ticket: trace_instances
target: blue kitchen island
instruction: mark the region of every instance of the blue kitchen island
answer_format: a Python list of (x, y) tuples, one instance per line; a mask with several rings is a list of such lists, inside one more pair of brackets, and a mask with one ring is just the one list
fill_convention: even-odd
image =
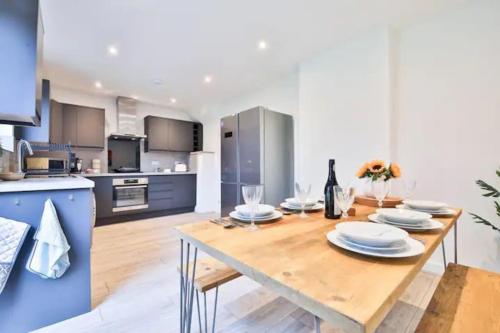
[[(93, 181), (80, 177), (57, 177), (59, 178), (25, 179), (15, 182), (0, 182), (0, 216), (29, 224), (31, 228), (22, 247), (6, 285), (0, 297), (0, 332), (14, 333), (30, 331), (91, 311), (91, 287), (90, 256), (91, 240), (94, 218)], [(60, 223), (70, 246), (69, 257), (71, 265), (60, 279), (44, 279), (28, 271), (25, 267), (34, 243), (33, 236), (39, 224), (47, 197), (51, 199), (56, 209)]]

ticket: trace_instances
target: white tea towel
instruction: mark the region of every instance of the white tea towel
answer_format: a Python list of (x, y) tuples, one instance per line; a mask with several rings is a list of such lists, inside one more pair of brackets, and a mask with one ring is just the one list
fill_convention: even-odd
[(59, 278), (63, 275), (70, 265), (68, 254), (70, 248), (62, 229), (54, 206), (51, 200), (47, 198), (40, 224), (34, 236), (35, 243), (26, 267), (30, 271), (44, 278), (50, 278), (55, 279)]
[(28, 224), (0, 217), (0, 293), (2, 292), (6, 284), (11, 271), (30, 227)]

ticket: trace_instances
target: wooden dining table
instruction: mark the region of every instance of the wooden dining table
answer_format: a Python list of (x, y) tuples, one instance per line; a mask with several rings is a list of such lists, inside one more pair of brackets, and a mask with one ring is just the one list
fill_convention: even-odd
[(443, 223), (443, 228), (434, 231), (420, 232), (410, 232), (411, 237), (424, 242), (425, 252), (417, 257), (401, 258), (381, 258), (365, 256), (339, 248), (329, 243), (326, 236), (339, 222), (350, 221), (368, 221), (368, 215), (374, 213), (376, 208), (354, 204), (357, 215), (335, 220), (326, 219), (322, 211), (308, 214), (308, 218), (304, 219), (295, 214), (286, 216), (276, 222), (260, 225), (256, 232), (240, 227), (228, 229), (207, 221), (181, 225), (176, 227), (181, 239), (181, 326), (184, 320), (184, 327), (190, 326), (192, 302), (192, 280), (195, 274), (194, 269), (187, 272), (182, 269), (183, 263), (196, 258), (198, 249), (217, 259), (311, 313), (315, 316), (346, 332), (373, 332), (378, 326), (439, 245), (450, 230), (457, 222), (462, 210), (457, 208), (454, 215), (444, 218), (435, 218)]

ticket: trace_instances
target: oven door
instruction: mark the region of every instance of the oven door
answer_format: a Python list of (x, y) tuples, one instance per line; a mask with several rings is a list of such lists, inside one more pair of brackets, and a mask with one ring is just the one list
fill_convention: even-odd
[(120, 212), (125, 211), (140, 210), (148, 208), (148, 185), (127, 185), (123, 186), (113, 186), (113, 212)]

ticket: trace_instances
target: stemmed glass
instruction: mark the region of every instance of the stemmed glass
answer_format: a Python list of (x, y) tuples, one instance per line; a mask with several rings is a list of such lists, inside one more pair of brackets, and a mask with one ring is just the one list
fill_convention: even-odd
[(343, 188), (339, 186), (334, 186), (334, 193), (335, 199), (337, 202), (342, 212), (342, 216), (343, 218), (347, 218), (348, 216), (348, 212), (352, 205), (354, 201), (354, 195), (355, 191), (353, 187), (345, 187)]
[(403, 179), (404, 191), (404, 199), (408, 199), (412, 197), (414, 193), (416, 186), (416, 181), (413, 179)]
[(311, 189), (311, 185), (310, 184), (306, 187), (308, 188), (302, 187), (296, 182), (295, 184), (296, 196), (298, 200), (301, 207), (301, 212), (299, 215), (300, 218), (308, 218), (308, 216), (305, 212), (305, 207), (307, 203), (307, 200), (309, 197)]
[(379, 208), (382, 208), (383, 204), (383, 200), (385, 199), (388, 194), (390, 189), (388, 181), (381, 179), (372, 182), (372, 191), (378, 203)]
[(263, 193), (263, 185), (247, 185), (242, 187), (242, 192), (245, 203), (249, 207), (250, 211), (251, 224), (248, 229), (252, 231), (258, 230), (258, 228), (255, 224), (255, 215)]

